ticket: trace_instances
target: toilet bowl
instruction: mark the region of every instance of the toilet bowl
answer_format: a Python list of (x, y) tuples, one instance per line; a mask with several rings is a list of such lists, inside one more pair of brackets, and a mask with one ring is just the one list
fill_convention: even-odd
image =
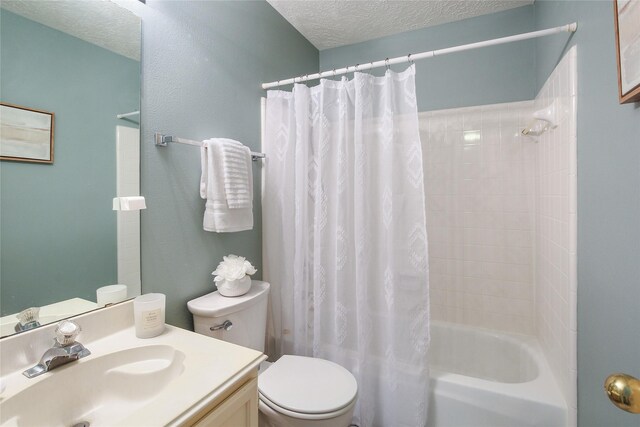
[(260, 419), (260, 425), (266, 427), (307, 427), (323, 427), (348, 426), (351, 420), (357, 396), (357, 384), (352, 374), (339, 365), (322, 359), (299, 356), (285, 355), (258, 376)]
[[(357, 398), (357, 382), (350, 372), (336, 363), (322, 359), (301, 356), (285, 355), (265, 369), (261, 367), (258, 377), (259, 405), (259, 426), (264, 427), (349, 427)], [(247, 294), (237, 297), (223, 297), (216, 291), (188, 302), (188, 308), (193, 315), (195, 332), (258, 350), (263, 352), (266, 332), (266, 318), (269, 283), (261, 281), (252, 281), (252, 287)]]

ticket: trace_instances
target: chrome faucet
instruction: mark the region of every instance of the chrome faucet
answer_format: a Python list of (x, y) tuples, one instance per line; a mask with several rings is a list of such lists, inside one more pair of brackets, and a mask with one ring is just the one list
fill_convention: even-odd
[(83, 345), (75, 340), (81, 330), (80, 326), (73, 322), (65, 320), (59, 323), (55, 331), (56, 334), (54, 346), (48, 349), (41, 358), (38, 364), (33, 367), (26, 370), (23, 373), (26, 377), (31, 378), (38, 376), (53, 369), (91, 354)]

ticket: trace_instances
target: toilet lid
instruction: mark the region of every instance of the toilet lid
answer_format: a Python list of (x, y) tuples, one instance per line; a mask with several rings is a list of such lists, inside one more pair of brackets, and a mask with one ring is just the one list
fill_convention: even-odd
[(349, 405), (357, 395), (357, 384), (355, 379), (349, 371), (337, 364), (326, 360), (307, 357), (285, 355), (273, 364), (263, 373), (259, 375), (258, 386), (260, 393), (274, 404), (291, 411), (299, 413), (316, 414), (334, 412)]

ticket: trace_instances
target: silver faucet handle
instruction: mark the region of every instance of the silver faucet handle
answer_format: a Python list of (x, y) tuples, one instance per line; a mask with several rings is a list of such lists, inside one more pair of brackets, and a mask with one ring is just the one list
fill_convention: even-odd
[(81, 327), (77, 324), (71, 321), (64, 320), (57, 324), (57, 327), (55, 331), (56, 337), (56, 341), (62, 346), (66, 346), (72, 344), (76, 341), (76, 338), (81, 331)]

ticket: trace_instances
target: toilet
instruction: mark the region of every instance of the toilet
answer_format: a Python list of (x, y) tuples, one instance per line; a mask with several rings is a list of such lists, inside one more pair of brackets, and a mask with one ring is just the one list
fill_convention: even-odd
[[(357, 384), (353, 375), (340, 365), (323, 359), (291, 355), (285, 355), (272, 364), (265, 363), (261, 366), (258, 378), (259, 402), (259, 427), (349, 427), (357, 398)], [(193, 315), (195, 332), (264, 352), (269, 284), (263, 281), (252, 281), (252, 287), (247, 294), (236, 297), (223, 297), (216, 291), (192, 300), (188, 302), (188, 309)]]

